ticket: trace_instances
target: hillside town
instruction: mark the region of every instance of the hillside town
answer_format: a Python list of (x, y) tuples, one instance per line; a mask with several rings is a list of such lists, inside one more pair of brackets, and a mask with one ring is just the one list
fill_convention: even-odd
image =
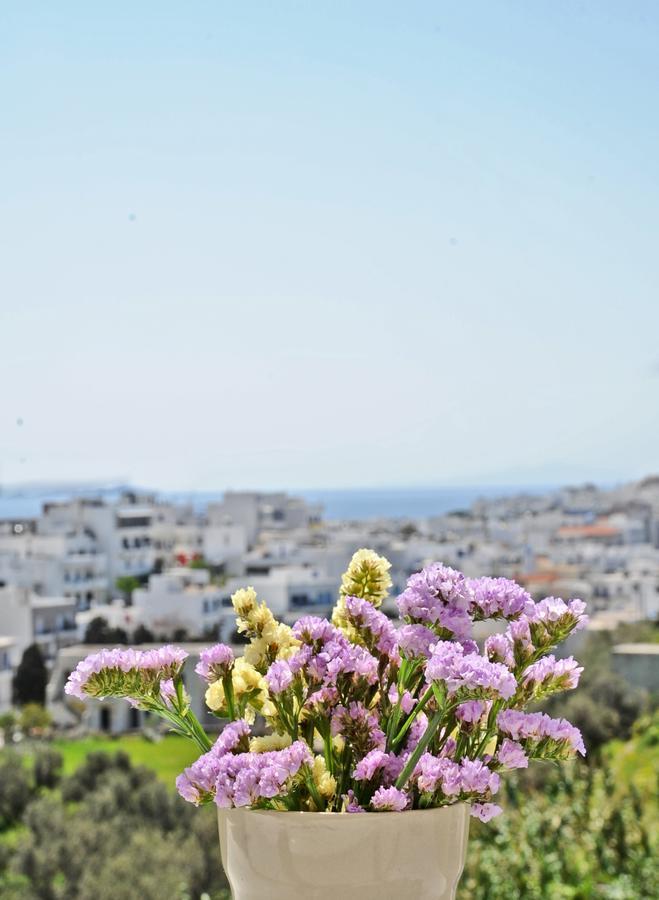
[[(251, 584), (280, 620), (290, 623), (303, 614), (330, 615), (341, 575), (355, 549), (368, 545), (391, 560), (394, 590), (387, 611), (394, 612), (394, 596), (403, 589), (408, 575), (435, 559), (475, 576), (486, 574), (514, 578), (536, 599), (546, 596), (579, 597), (587, 602), (593, 629), (613, 629), (618, 623), (657, 619), (659, 608), (659, 476), (605, 491), (589, 484), (536, 495), (517, 495), (475, 502), (470, 508), (423, 519), (374, 519), (354, 521), (323, 519), (323, 508), (285, 493), (229, 492), (203, 510), (128, 491), (116, 500), (88, 497), (44, 504), (39, 517), (0, 520), (0, 712), (11, 707), (13, 676), (27, 647), (37, 644), (50, 674), (47, 697), (57, 720), (70, 721), (62, 689), (68, 674), (97, 641), (182, 642), (193, 659), (202, 645), (217, 640), (237, 642), (231, 596), (240, 587)], [(617, 647), (618, 671), (644, 688), (659, 689), (658, 655), (650, 644)], [(87, 726), (115, 732), (141, 727), (140, 711), (96, 704), (91, 707)], [(203, 715), (202, 689), (189, 685), (194, 707)]]

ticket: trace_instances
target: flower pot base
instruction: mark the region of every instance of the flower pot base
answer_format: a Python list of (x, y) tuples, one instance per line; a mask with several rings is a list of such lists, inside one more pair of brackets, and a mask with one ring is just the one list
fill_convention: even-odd
[(244, 809), (219, 810), (219, 830), (223, 865), (231, 886), (233, 900), (407, 900), (453, 900), (465, 861), (469, 826), (469, 808), (465, 803), (438, 809), (393, 813), (368, 813), (346, 814), (259, 811)]

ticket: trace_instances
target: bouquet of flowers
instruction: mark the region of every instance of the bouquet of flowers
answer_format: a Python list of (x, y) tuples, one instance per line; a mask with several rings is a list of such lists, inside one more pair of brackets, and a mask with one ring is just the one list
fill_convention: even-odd
[[(279, 622), (251, 588), (237, 591), (232, 598), (239, 630), (249, 639), (242, 657), (235, 658), (231, 647), (220, 643), (202, 652), (195, 673), (207, 683), (206, 704), (226, 724), (213, 744), (191, 709), (182, 674), (186, 652), (173, 646), (143, 651), (124, 649), (104, 650), (80, 662), (64, 689), (76, 698), (122, 697), (135, 706), (162, 716), (175, 731), (192, 739), (203, 754), (176, 779), (181, 797), (197, 805), (213, 801), (220, 807), (352, 813), (422, 809), (468, 801), (472, 814), (485, 822), (502, 811), (494, 802), (502, 770), (527, 767), (530, 759), (562, 760), (586, 753), (580, 732), (567, 721), (524, 709), (551, 694), (576, 687), (582, 670), (573, 658), (557, 659), (549, 651), (587, 622), (583, 601), (548, 598), (536, 603), (519, 584), (504, 578), (470, 578), (438, 562), (411, 576), (397, 600), (400, 619), (394, 622), (379, 609), (391, 586), (388, 560), (365, 548), (356, 552), (343, 578), (332, 621), (305, 615), (292, 627)], [(501, 630), (487, 638), (482, 652), (471, 636), (474, 621), (501, 619)], [(265, 736), (251, 734), (257, 716), (265, 722)]]

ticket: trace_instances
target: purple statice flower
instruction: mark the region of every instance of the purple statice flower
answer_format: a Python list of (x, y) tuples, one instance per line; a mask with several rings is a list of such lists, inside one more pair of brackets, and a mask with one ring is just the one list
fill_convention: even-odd
[(426, 666), (426, 678), (430, 681), (445, 681), (449, 695), (455, 694), (462, 689), (469, 693), (473, 692), (486, 697), (501, 697), (507, 700), (514, 695), (517, 684), (515, 678), (507, 667), (499, 663), (494, 663), (477, 653), (466, 653), (458, 643), (441, 641), (436, 644), (433, 653)]
[(506, 632), (506, 636), (511, 644), (515, 647), (520, 646), (525, 649), (532, 647), (532, 641), (528, 618), (524, 613), (518, 620), (511, 621)]
[(489, 821), (503, 812), (501, 807), (492, 803), (471, 803), (470, 815), (485, 823)]
[(246, 739), (250, 732), (249, 726), (245, 720), (237, 720), (226, 725), (215, 743), (208, 752), (201, 756), (176, 779), (177, 791), (184, 799), (197, 805), (214, 795), (216, 782), (220, 771), (220, 759), (227, 754), (231, 753), (242, 745), (246, 745)]
[(305, 669), (307, 679), (315, 680), (326, 686), (334, 686), (341, 676), (352, 677), (356, 679), (364, 679), (369, 686), (378, 682), (378, 660), (363, 647), (350, 643), (342, 634), (324, 645), (322, 649), (308, 660)]
[(163, 701), (167, 706), (171, 706), (176, 698), (176, 690), (173, 679), (167, 679), (160, 683), (160, 694)]
[(371, 650), (375, 651), (382, 656), (398, 658), (396, 630), (388, 617), (377, 610), (369, 600), (350, 596), (344, 597), (346, 616), (349, 622), (355, 627)]
[(287, 661), (290, 669), (293, 674), (297, 674), (305, 668), (313, 655), (313, 648), (308, 645), (303, 645), (294, 652)]
[(409, 691), (405, 690), (401, 696), (396, 685), (392, 684), (388, 692), (388, 698), (391, 704), (395, 705), (400, 702), (400, 708), (404, 714), (408, 715), (412, 710), (416, 704), (416, 700)]
[(488, 637), (485, 642), (484, 649), (486, 657), (492, 662), (501, 663), (512, 669), (515, 664), (511, 643), (508, 637), (503, 634), (493, 634)]
[(168, 645), (157, 650), (138, 651), (131, 648), (118, 648), (100, 651), (87, 657), (79, 663), (71, 674), (65, 686), (65, 693), (85, 701), (89, 696), (100, 698), (108, 696), (131, 698), (137, 702), (139, 697), (152, 694), (158, 689), (160, 682), (175, 678), (179, 675), (187, 655), (184, 649)]
[[(443, 746), (438, 753), (439, 756), (454, 759), (457, 748), (457, 741), (452, 737), (448, 737), (445, 741)], [(444, 731), (443, 729), (440, 736), (444, 737)]]
[(215, 802), (220, 808), (252, 806), (262, 800), (268, 800), (286, 793), (291, 778), (295, 776), (303, 765), (311, 765), (313, 758), (308, 746), (302, 741), (297, 741), (282, 750), (256, 753), (224, 754), (219, 760), (215, 788)]
[(524, 768), (528, 768), (528, 758), (520, 744), (507, 738), (503, 742), (496, 755), (497, 761), (505, 768), (509, 769)]
[(586, 627), (589, 618), (585, 615), (586, 604), (580, 599), (573, 599), (566, 602), (560, 598), (548, 597), (537, 603), (530, 601), (525, 605), (524, 613), (529, 622), (533, 624), (542, 624), (553, 630), (552, 626), (561, 630), (579, 630)]
[(376, 778), (380, 779), (387, 783), (392, 783), (403, 769), (405, 762), (403, 758), (379, 749), (374, 749), (365, 755), (357, 764), (353, 772), (353, 778), (358, 781), (370, 781)]
[(449, 758), (441, 756), (434, 756), (426, 751), (420, 758), (412, 775), (416, 778), (419, 791), (426, 793), (435, 793), (440, 790), (445, 797), (456, 797), (462, 789), (462, 780), (460, 766)]
[(318, 715), (324, 717), (329, 716), (334, 708), (339, 704), (340, 697), (338, 691), (333, 687), (322, 687), (310, 695), (305, 702), (304, 707), (311, 715)]
[(502, 617), (508, 619), (516, 616), (524, 610), (525, 604), (531, 600), (530, 594), (514, 581), (504, 578), (481, 577), (483, 578), (467, 579), (467, 588), (471, 597), (470, 613), (477, 619)]
[(525, 671), (523, 677), (523, 684), (544, 691), (542, 692), (573, 689), (577, 687), (583, 668), (579, 666), (576, 660), (572, 657), (557, 660), (553, 655), (548, 655), (530, 666)]
[(201, 652), (199, 661), (195, 667), (195, 673), (206, 682), (211, 683), (218, 680), (228, 673), (233, 666), (234, 660), (234, 655), (232, 650), (229, 646), (219, 643), (209, 648), (205, 649)]
[(245, 743), (244, 739), (248, 738), (250, 734), (250, 726), (245, 720), (241, 719), (229, 723), (225, 726), (215, 742), (211, 751), (220, 756), (230, 752), (234, 752), (240, 745)]
[[(586, 751), (580, 731), (564, 719), (554, 719), (543, 713), (527, 713), (510, 709), (501, 711), (497, 718), (497, 723), (500, 730), (516, 741), (524, 741), (533, 744), (549, 740), (555, 742), (557, 750), (572, 753), (579, 753), (585, 757)], [(553, 748), (543, 747), (543, 753), (547, 749), (547, 756), (552, 756)]]
[(421, 712), (414, 719), (409, 729), (406, 744), (406, 750), (410, 753), (414, 750), (425, 733), (428, 726), (428, 719), (425, 713)]
[(134, 651), (139, 657), (139, 668), (149, 670), (162, 672), (170, 670), (169, 678), (178, 673), (188, 655), (186, 651), (179, 647), (171, 645), (167, 645), (160, 648), (143, 651)]
[(460, 572), (439, 563), (435, 563), (414, 574), (408, 579), (406, 588), (397, 599), (400, 615), (413, 623), (439, 626), (448, 630), (457, 638), (469, 637), (472, 621), (468, 611), (471, 600), (464, 576)]
[(402, 812), (410, 805), (410, 798), (405, 792), (393, 787), (380, 787), (372, 796), (370, 803), (372, 809), (378, 811)]
[(359, 804), (352, 790), (348, 790), (347, 794), (344, 795), (345, 809), (346, 813), (361, 813), (365, 812), (364, 808)]
[(212, 797), (215, 791), (215, 786), (219, 771), (219, 764), (221, 757), (211, 750), (199, 757), (195, 762), (176, 778), (176, 788), (180, 796), (187, 801), (198, 805), (206, 799)]
[(302, 616), (294, 625), (292, 630), (295, 638), (306, 645), (323, 645), (338, 638), (343, 638), (342, 632), (328, 621), (328, 620), (313, 616)]
[(495, 772), (492, 772), (482, 760), (473, 760), (465, 758), (460, 765), (460, 776), (462, 793), (476, 794), (495, 793), (498, 791), (500, 783), (499, 775)]
[(385, 735), (379, 727), (377, 716), (367, 710), (363, 704), (356, 702), (351, 702), (347, 708), (343, 706), (337, 706), (332, 714), (331, 725), (331, 731), (333, 735), (341, 735), (360, 754), (365, 754), (374, 749), (384, 749), (386, 742)]
[(431, 648), (437, 641), (437, 635), (431, 630), (425, 626), (420, 624), (414, 624), (401, 627), (397, 633), (397, 639), (400, 652), (408, 658), (419, 657), (429, 657)]
[(489, 704), (483, 701), (475, 700), (473, 701), (468, 701), (458, 706), (455, 713), (457, 718), (462, 722), (468, 724), (474, 724), (480, 721), (484, 714), (489, 708)]
[(358, 781), (370, 781), (384, 770), (389, 760), (389, 755), (381, 749), (375, 749), (366, 754), (357, 764), (353, 772), (353, 778)]
[(277, 695), (282, 693), (289, 687), (293, 680), (294, 676), (289, 663), (285, 660), (277, 660), (271, 664), (265, 676), (265, 679), (272, 694)]

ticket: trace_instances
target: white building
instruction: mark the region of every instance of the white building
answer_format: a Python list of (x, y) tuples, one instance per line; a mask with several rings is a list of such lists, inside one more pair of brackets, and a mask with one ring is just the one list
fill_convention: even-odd
[(92, 533), (84, 529), (71, 527), (59, 533), (42, 534), (29, 530), (0, 534), (0, 584), (22, 586), (42, 595), (61, 596), (74, 601), (78, 609), (84, 609), (93, 604), (103, 602), (108, 594), (107, 562)]
[(155, 555), (152, 543), (153, 521), (153, 507), (147, 504), (129, 503), (108, 504), (102, 500), (88, 499), (77, 499), (64, 503), (50, 503), (45, 505), (38, 529), (46, 533), (56, 533), (67, 527), (84, 528), (91, 532), (106, 557), (106, 570), (109, 586), (111, 591), (118, 577), (129, 575), (138, 576), (148, 574), (153, 568)]
[(18, 661), (16, 658), (16, 643), (13, 637), (0, 635), (0, 713), (6, 712), (12, 706), (12, 683), (14, 671)]
[(146, 587), (134, 591), (131, 611), (141, 623), (158, 635), (169, 636), (182, 629), (194, 637), (219, 635), (223, 640), (228, 640), (235, 629), (235, 617), (231, 601), (232, 594), (241, 587), (253, 586), (261, 600), (265, 600), (275, 616), (282, 621), (291, 622), (306, 612), (323, 616), (329, 614), (336, 600), (338, 585), (337, 579), (317, 569), (298, 566), (274, 568), (266, 574), (255, 574), (228, 579), (221, 586), (211, 583), (208, 572), (202, 569), (178, 568), (151, 576)]
[(13, 639), (16, 663), (21, 657), (27, 647), (34, 643), (39, 645), (46, 660), (53, 659), (60, 648), (76, 642), (75, 601), (69, 598), (59, 597), (46, 597), (35, 594), (26, 588), (13, 586), (0, 589), (0, 620), (4, 633)]
[(293, 529), (311, 526), (321, 521), (322, 506), (310, 504), (300, 498), (292, 497), (282, 492), (265, 493), (253, 492), (239, 492), (227, 491), (224, 495), (222, 503), (210, 504), (207, 512), (209, 526), (232, 523), (244, 526), (248, 543), (252, 545), (260, 531), (267, 529)]
[(157, 635), (170, 636), (180, 629), (192, 636), (210, 635), (216, 630), (221, 617), (220, 612), (227, 591), (210, 583), (208, 570), (181, 567), (150, 576), (147, 587), (133, 591), (131, 610), (137, 615), (142, 623)]

